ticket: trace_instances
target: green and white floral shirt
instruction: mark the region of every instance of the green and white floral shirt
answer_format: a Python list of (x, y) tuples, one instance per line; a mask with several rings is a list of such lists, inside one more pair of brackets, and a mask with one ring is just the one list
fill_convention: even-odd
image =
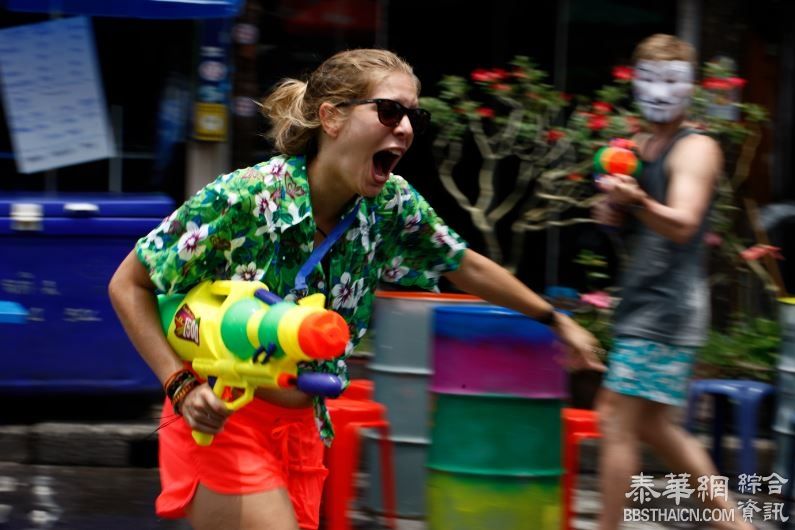
[[(304, 157), (276, 156), (268, 161), (221, 176), (188, 200), (145, 237), (137, 241), (136, 252), (160, 292), (167, 293), (184, 292), (205, 279), (237, 279), (262, 281), (273, 292), (285, 298), (293, 288), (296, 275), (313, 250), (316, 227), (311, 210), (310, 192)], [(320, 292), (327, 296), (327, 307), (340, 313), (349, 325), (352, 338), (343, 357), (332, 361), (312, 362), (307, 369), (339, 375), (347, 386), (348, 379), (345, 359), (364, 335), (370, 322), (375, 293), (379, 280), (427, 290), (438, 290), (437, 283), (441, 274), (458, 268), (467, 244), (439, 218), (424, 198), (402, 177), (392, 174), (380, 194), (373, 198), (357, 198), (350, 208), (358, 211), (353, 223), (328, 252), (329, 278), (318, 264), (307, 279), (309, 294)], [(334, 435), (323, 399), (315, 398), (315, 411), (321, 437), (328, 443)]]

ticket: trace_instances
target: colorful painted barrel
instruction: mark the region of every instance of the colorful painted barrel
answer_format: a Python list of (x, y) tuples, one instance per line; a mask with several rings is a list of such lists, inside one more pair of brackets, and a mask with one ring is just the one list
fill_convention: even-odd
[(795, 433), (789, 423), (795, 412), (795, 298), (784, 298), (779, 300), (779, 318), (781, 330), (781, 340), (779, 356), (777, 367), (777, 407), (773, 430), (776, 434), (777, 447), (776, 460), (774, 464), (774, 471), (785, 477), (789, 472), (789, 455), (794, 450), (793, 443)]
[[(378, 291), (374, 307), (374, 358), (368, 366), (368, 372), (374, 383), (374, 399), (387, 407), (394, 452), (397, 501), (397, 515), (406, 518), (420, 518), (425, 516), (425, 491), (423, 487), (426, 476), (425, 464), (429, 445), (430, 421), (429, 388), (431, 373), (431, 355), (433, 335), (432, 310), (440, 305), (461, 304), (473, 304), (480, 299), (468, 295), (394, 291)], [(379, 433), (374, 431), (365, 435), (365, 450), (367, 466), (371, 473), (370, 487), (365, 498), (364, 508), (377, 513), (383, 513), (378, 446)]]
[(435, 399), (427, 478), (428, 520), (430, 530), (480, 530), (486, 528), (559, 528), (561, 523), (562, 429), (561, 415), (566, 395), (566, 377), (559, 360), (562, 353), (553, 333), (546, 327), (515, 312), (492, 306), (454, 306), (434, 309), (433, 375), (430, 388)]

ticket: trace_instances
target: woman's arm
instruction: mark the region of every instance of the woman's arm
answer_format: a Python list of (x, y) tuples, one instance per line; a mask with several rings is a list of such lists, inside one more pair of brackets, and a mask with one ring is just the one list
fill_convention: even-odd
[(158, 378), (162, 385), (172, 373), (183, 368), (183, 363), (170, 347), (161, 328), (154, 286), (145, 268), (132, 251), (122, 262), (109, 283), (109, 294), (111, 302), (126, 333), (136, 349)]
[[(156, 297), (154, 293), (155, 288), (146, 270), (133, 251), (122, 262), (109, 283), (109, 294), (111, 302), (129, 338), (141, 356), (153, 371), (162, 384), (174, 373), (184, 368), (183, 361), (174, 353), (162, 331)], [(222, 400), (215, 396), (209, 385), (203, 384), (190, 392), (182, 402), (180, 411), (192, 429), (212, 434), (220, 432), (225, 419), (230, 413)]]
[(467, 248), (458, 269), (444, 275), (458, 288), (494, 304), (515, 310), (531, 318), (548, 322), (571, 351), (573, 355), (573, 368), (580, 369), (605, 370), (596, 353), (599, 349), (597, 340), (588, 332), (567, 316), (555, 311), (551, 305), (521, 282), (508, 271), (493, 261)]

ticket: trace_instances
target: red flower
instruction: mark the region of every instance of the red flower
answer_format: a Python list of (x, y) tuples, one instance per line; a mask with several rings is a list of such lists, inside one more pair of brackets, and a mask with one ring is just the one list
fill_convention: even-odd
[(490, 82), (492, 79), (492, 75), (489, 71), (482, 69), (476, 69), (471, 73), (471, 77), (473, 81), (480, 82)]
[(730, 82), (728, 78), (713, 78), (707, 78), (702, 82), (702, 86), (707, 90), (726, 91), (734, 88), (734, 85)]
[(745, 85), (747, 81), (745, 79), (737, 77), (731, 77), (727, 79), (729, 80), (728, 81), (733, 87), (738, 88), (743, 88)]
[(497, 91), (504, 92), (510, 91), (511, 88), (510, 85), (502, 83), (497, 83), (491, 86), (492, 89)]
[(621, 81), (627, 81), (632, 79), (634, 75), (634, 72), (632, 68), (628, 66), (615, 66), (612, 71), (613, 78)]
[(766, 256), (772, 256), (774, 259), (783, 260), (783, 256), (779, 253), (781, 248), (769, 245), (758, 244), (741, 252), (740, 256), (747, 261), (754, 261)]
[(481, 117), (490, 119), (494, 117), (496, 112), (492, 109), (487, 107), (481, 107), (477, 109), (477, 112)]
[(503, 80), (509, 75), (507, 71), (503, 69), (499, 68), (498, 68), (491, 71), (492, 77), (494, 81), (498, 81)]
[(554, 143), (565, 136), (564, 132), (556, 129), (552, 129), (547, 131), (546, 138), (547, 142)]
[(597, 131), (603, 129), (607, 127), (609, 123), (609, 119), (605, 115), (599, 114), (591, 114), (588, 119), (587, 127), (593, 131)]
[(612, 107), (609, 103), (601, 101), (595, 101), (592, 106), (595, 113), (600, 114), (606, 114), (611, 113)]
[(481, 69), (476, 69), (471, 73), (471, 77), (475, 82), (492, 83), (503, 80), (508, 76), (508, 72), (503, 69), (495, 69), (491, 70)]

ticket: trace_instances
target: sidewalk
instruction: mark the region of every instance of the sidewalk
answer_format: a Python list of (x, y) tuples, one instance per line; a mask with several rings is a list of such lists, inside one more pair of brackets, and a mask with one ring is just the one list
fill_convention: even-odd
[[(160, 403), (150, 403), (131, 418), (113, 421), (114, 409), (124, 405), (104, 397), (106, 410), (98, 415), (85, 414), (90, 418), (71, 418), (55, 421), (48, 420), (25, 423), (8, 424), (5, 417), (0, 428), (0, 461), (13, 464), (56, 466), (82, 466), (98, 468), (147, 468), (156, 476), (157, 431)], [(585, 529), (595, 528), (595, 520), (600, 508), (598, 489), (595, 473), (599, 440), (586, 440), (581, 449), (581, 469), (575, 506), (578, 515), (574, 528)], [(758, 474), (764, 475), (770, 474), (776, 446), (771, 440), (761, 439), (757, 441)], [(383, 526), (360, 506), (354, 506), (352, 514), (355, 530), (380, 530)], [(661, 492), (664, 488), (664, 475), (672, 472), (647, 454), (644, 459), (644, 472), (654, 474), (656, 487)], [(703, 525), (677, 524), (628, 523), (625, 528), (629, 530), (670, 528), (679, 529), (705, 528)], [(725, 442), (724, 459), (731, 469), (737, 450), (737, 440), (729, 436)], [(423, 521), (399, 520), (399, 530), (425, 530), (427, 526)], [(766, 503), (782, 501), (765, 495), (738, 495), (739, 499), (751, 498), (761, 507)], [(773, 522), (762, 520), (762, 512), (752, 521), (762, 530), (778, 528)], [(360, 499), (367, 486), (367, 473), (361, 476)], [(671, 499), (661, 506), (676, 508)], [(708, 444), (707, 437), (702, 437), (702, 443)], [(72, 415), (81, 416), (79, 410)]]

